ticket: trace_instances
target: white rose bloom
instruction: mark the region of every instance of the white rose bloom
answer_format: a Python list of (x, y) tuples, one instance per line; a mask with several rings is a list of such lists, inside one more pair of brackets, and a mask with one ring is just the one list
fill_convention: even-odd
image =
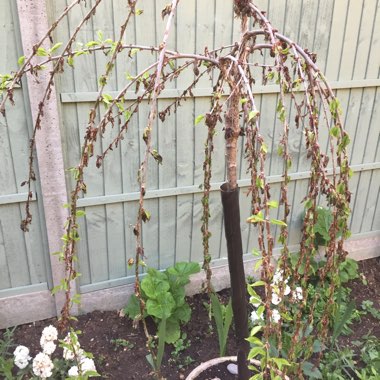
[(296, 301), (300, 301), (303, 300), (303, 291), (301, 287), (296, 287), (294, 294), (294, 298)]
[(41, 377), (43, 380), (52, 376), (52, 370), (54, 367), (54, 365), (50, 358), (47, 354), (41, 352), (36, 355), (36, 356), (33, 361), (33, 373), (37, 376)]
[(20, 345), (19, 346), (18, 345), (13, 353), (15, 357), (28, 357), (29, 355), (29, 350), (26, 346)]
[(42, 332), (42, 338), (43, 336), (46, 341), (53, 341), (57, 340), (58, 336), (58, 332), (56, 328), (54, 326), (50, 325), (46, 327), (45, 327)]
[(78, 367), (76, 366), (74, 366), (70, 368), (68, 372), (68, 376), (71, 377), (75, 377), (79, 376)]
[(46, 342), (42, 347), (45, 354), (50, 355), (54, 352), (56, 348), (56, 344), (52, 341), (48, 341), (50, 342)]
[(84, 374), (88, 371), (96, 371), (95, 363), (94, 363), (93, 359), (87, 358), (83, 358), (81, 361), (81, 368), (82, 374)]
[(277, 309), (273, 309), (272, 312), (272, 317), (271, 315), (272, 320), (274, 323), (278, 323), (280, 321), (281, 317), (281, 316), (278, 310)]
[(272, 292), (272, 297), (271, 301), (274, 305), (278, 305), (281, 301), (281, 298), (276, 294), (278, 293)]
[(27, 367), (31, 358), (32, 357), (28, 357), (28, 359), (21, 358), (17, 358), (17, 356), (14, 360), (14, 363), (18, 368), (23, 369)]
[(262, 321), (264, 318), (262, 313), (260, 316), (259, 316), (257, 312), (254, 309), (251, 313), (250, 320), (251, 318), (252, 323), (255, 323), (261, 319)]
[(17, 367), (21, 369), (25, 368), (29, 363), (29, 361), (31, 358), (29, 355), (29, 349), (25, 346), (19, 345), (21, 346), (17, 346), (14, 352), (14, 362)]

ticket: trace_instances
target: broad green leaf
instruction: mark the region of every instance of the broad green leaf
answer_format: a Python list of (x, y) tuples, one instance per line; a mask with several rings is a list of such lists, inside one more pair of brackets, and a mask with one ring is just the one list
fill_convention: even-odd
[(186, 302), (179, 307), (177, 307), (174, 311), (172, 318), (174, 318), (182, 322), (182, 323), (186, 323), (190, 320), (191, 316), (191, 309), (190, 307)]
[(172, 296), (169, 292), (164, 293), (160, 292), (156, 299), (148, 299), (146, 306), (148, 314), (161, 319), (166, 319), (170, 317), (172, 313), (175, 306), (175, 302)]
[(165, 342), (171, 344), (171, 343), (175, 343), (180, 337), (180, 326), (178, 320), (173, 320), (172, 318), (168, 319), (166, 325), (166, 329)]
[(200, 267), (199, 263), (193, 262), (178, 262), (172, 267), (168, 268), (167, 272), (174, 275), (183, 276), (187, 276), (200, 272)]
[(322, 375), (320, 371), (310, 362), (304, 362), (302, 365), (302, 367), (303, 373), (311, 379), (322, 379)]
[(132, 294), (128, 302), (126, 308), (125, 306), (124, 311), (125, 315), (126, 315), (133, 320), (134, 319), (141, 313), (140, 307), (140, 303), (138, 299), (135, 294)]
[[(167, 280), (166, 276), (162, 273), (156, 270), (152, 271), (152, 268), (150, 268), (148, 274), (142, 281), (141, 286), (146, 295), (150, 298), (157, 299), (158, 296), (163, 293), (166, 293), (170, 288), (169, 282)], [(153, 275), (150, 273), (154, 273)]]

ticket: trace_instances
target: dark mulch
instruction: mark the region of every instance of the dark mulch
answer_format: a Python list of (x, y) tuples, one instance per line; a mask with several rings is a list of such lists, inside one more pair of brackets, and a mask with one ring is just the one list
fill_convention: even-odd
[[(93, 353), (99, 373), (106, 379), (152, 379), (151, 370), (145, 358), (147, 353), (144, 335), (142, 329), (134, 329), (130, 320), (119, 316), (117, 311), (100, 312), (96, 311), (85, 315), (79, 316), (75, 328), (81, 330), (80, 342), (85, 350)], [(218, 340), (216, 330), (210, 322), (204, 303), (207, 299), (207, 295), (196, 295), (188, 300), (192, 309), (192, 319), (183, 329), (192, 344), (175, 359), (171, 353), (174, 347), (167, 345), (162, 367), (162, 373), (168, 380), (183, 379), (200, 363), (219, 356)], [(367, 281), (367, 286), (360, 280), (353, 281), (349, 286), (353, 288), (352, 297), (360, 307), (362, 300), (372, 300), (377, 308), (380, 309), (380, 258), (360, 262), (360, 269)], [(31, 355), (35, 355), (40, 350), (39, 339), (43, 328), (49, 324), (57, 324), (56, 319), (52, 319), (19, 326), (15, 331), (14, 336), (15, 343), (28, 346), (31, 350)], [(340, 341), (350, 347), (350, 342), (359, 339), (370, 331), (376, 336), (380, 338), (380, 326), (378, 321), (370, 315), (366, 315), (352, 328), (354, 332), (349, 338), (345, 337)], [(236, 355), (236, 347), (231, 328), (226, 355)], [(203, 379), (213, 379), (217, 377), (223, 380), (234, 379), (234, 376), (228, 378), (225, 373), (209, 375)], [(128, 347), (118, 347), (111, 341), (116, 339), (126, 339), (129, 343)], [(219, 293), (226, 301), (229, 296), (229, 289)], [(187, 365), (190, 360), (191, 364)]]

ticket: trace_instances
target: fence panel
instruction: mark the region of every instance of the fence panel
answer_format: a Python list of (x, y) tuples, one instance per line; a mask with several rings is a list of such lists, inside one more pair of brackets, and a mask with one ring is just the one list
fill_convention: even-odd
[[(318, 65), (324, 70), (341, 100), (347, 129), (352, 137), (350, 152), (354, 175), (350, 183), (353, 193), (351, 227), (355, 235), (374, 233), (380, 229), (379, 212), (379, 103), (378, 99), (379, 75), (379, 5), (377, 1), (320, 0), (291, 0), (278, 4), (261, 0), (256, 3), (266, 11), (274, 26), (318, 54)], [(177, 113), (168, 117), (165, 123), (157, 121), (153, 135), (153, 143), (164, 158), (163, 165), (149, 164), (146, 208), (152, 213), (152, 221), (144, 226), (143, 235), (147, 264), (159, 268), (164, 268), (179, 260), (202, 260), (202, 248), (200, 231), (202, 168), (206, 131), (203, 125), (194, 126), (194, 120), (197, 115), (207, 112), (211, 100), (205, 95), (211, 92), (212, 83), (205, 77), (200, 80), (192, 98), (182, 103)], [(81, 226), (82, 236), (80, 250), (81, 292), (87, 292), (130, 282), (132, 273), (127, 264), (128, 257), (133, 257), (135, 247), (132, 228), (137, 213), (138, 185), (136, 179), (139, 163), (144, 153), (142, 135), (150, 105), (144, 102), (135, 116), (119, 149), (109, 156), (99, 171), (92, 162), (86, 176), (88, 192), (78, 203), (86, 210), (86, 217)], [(74, 166), (77, 161), (90, 107), (96, 98), (97, 78), (104, 71), (107, 58), (99, 52), (76, 59), (74, 71), (66, 70), (60, 82), (62, 114), (62, 132), (64, 136), (67, 167)], [(194, 0), (180, 3), (168, 49), (195, 52), (233, 43), (238, 38), (239, 26), (233, 15), (232, 7), (219, 0), (206, 3)], [(281, 127), (276, 115), (278, 91), (274, 85), (263, 88), (259, 76), (255, 92), (261, 115), (262, 133), (269, 146), (269, 157), (267, 162), (274, 199), (279, 197), (282, 163), (276, 152), (281, 135)], [(309, 163), (302, 145), (303, 131), (292, 126), (290, 147), (294, 163), (291, 170), (290, 201), (293, 206), (291, 217), (290, 244), (299, 243), (303, 208), (301, 201), (307, 188)], [(223, 220), (218, 187), (225, 177), (224, 151), (222, 125), (218, 125), (213, 164), (213, 191), (211, 195), (212, 232), (211, 253), (216, 263), (223, 263), (226, 257), (226, 248), (223, 232)], [(160, 41), (164, 25), (160, 17), (160, 11), (166, 1), (142, 1), (143, 15), (134, 18), (124, 41), (156, 46)], [(127, 12), (126, 3), (119, 0), (104, 3), (92, 22), (79, 34), (78, 41), (84, 43), (97, 38), (97, 30), (102, 30), (104, 38), (117, 39), (119, 31), (118, 26)], [(156, 54), (139, 52), (133, 57), (123, 56), (118, 59), (114, 75), (108, 81), (107, 92), (113, 95), (124, 86), (125, 75), (134, 75), (156, 59)], [(245, 224), (244, 219), (249, 216), (249, 199), (245, 196), (249, 183), (243, 160), (244, 140), (240, 148), (240, 175), (243, 245), (248, 254), (255, 246), (256, 232), (254, 228)], [(162, 110), (191, 82), (194, 76), (191, 70), (167, 86), (161, 95), (158, 105)], [(80, 12), (72, 15), (56, 37), (57, 41), (62, 40), (74, 29), (87, 9), (83, 2)], [(107, 131), (99, 143), (98, 150), (107, 146), (118, 131), (118, 124), (111, 130)], [(52, 15), (57, 15), (67, 2), (63, 0), (53, 3)], [(328, 150), (328, 133), (322, 130), (323, 143)], [(127, 94), (131, 100), (135, 97), (132, 92)], [(289, 115), (289, 119), (293, 125), (294, 115)]]

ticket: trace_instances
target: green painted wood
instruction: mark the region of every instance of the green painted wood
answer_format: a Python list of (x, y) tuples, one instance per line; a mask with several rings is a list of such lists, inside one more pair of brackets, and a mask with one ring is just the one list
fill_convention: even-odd
[[(2, 163), (0, 170), (0, 196), (1, 200), (0, 213), (0, 289), (8, 290), (12, 288), (46, 282), (49, 277), (46, 270), (46, 245), (43, 240), (40, 222), (40, 205), (33, 201), (30, 208), (33, 215), (33, 224), (28, 233), (23, 233), (20, 228), (20, 223), (25, 213), (23, 203), (26, 199), (25, 188), (21, 186), (21, 182), (27, 179), (30, 117), (30, 112), (27, 102), (27, 95), (20, 86), (13, 94), (17, 105), (13, 106), (8, 105), (6, 111), (6, 117), (0, 116), (0, 159)], [(18, 24), (15, 11), (15, 4), (8, 0), (2, 0), (0, 4), (2, 11), (0, 15), (0, 46), (4, 53), (0, 58), (0, 72), (5, 74), (16, 67), (18, 58), (21, 54), (19, 46)], [(33, 192), (39, 191), (38, 185), (32, 187)], [(34, 193), (33, 200), (38, 199)]]

